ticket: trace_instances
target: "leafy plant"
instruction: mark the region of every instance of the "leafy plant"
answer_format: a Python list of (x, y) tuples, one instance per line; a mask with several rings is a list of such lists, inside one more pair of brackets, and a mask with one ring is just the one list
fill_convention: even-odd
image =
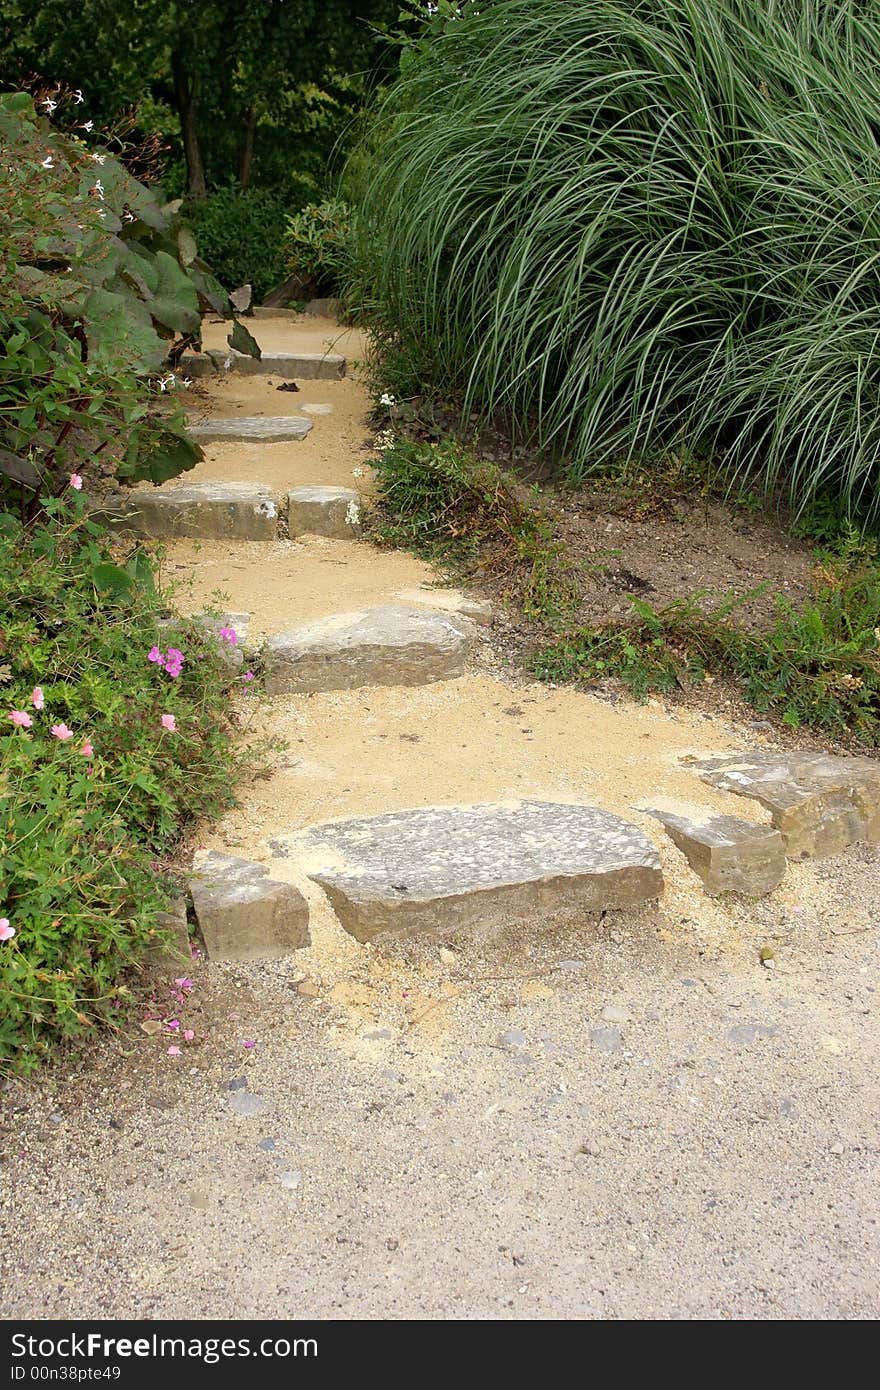
[(150, 560), (141, 550), (114, 543), (86, 515), (82, 498), (70, 487), (63, 497), (48, 501), (39, 521), (25, 530), (10, 514), (0, 514), (0, 935), (0, 1069), (31, 1070), (62, 1040), (77, 1038), (121, 1018), (128, 992), (123, 975), (162, 934), (156, 919), (176, 893), (168, 858), (183, 827), (197, 817), (216, 815), (231, 804), (235, 757), (230, 743), (229, 669), (221, 660), (217, 639), (194, 623), (167, 619)]
[(433, 445), (395, 436), (378, 436), (384, 448), (377, 463), (373, 510), (367, 522), (371, 536), (380, 543), (409, 548), (421, 556), (442, 563), (459, 575), (491, 570), (512, 574), (526, 615), (557, 626), (570, 614), (576, 595), (564, 546), (554, 537), (553, 521), (532, 503), (523, 502), (516, 481), (493, 464), (479, 459), (452, 438)]
[(444, 7), (402, 55), (400, 80), (379, 105), (348, 185), (356, 217), (350, 295), (367, 312), (396, 389), (406, 396), (431, 388), (473, 409), (507, 414), (512, 431), (529, 433), (577, 479), (619, 457), (652, 460), (670, 449), (696, 450), (723, 466), (733, 487), (789, 497), (796, 509), (824, 491), (846, 509), (880, 513), (880, 339), (877, 334), (880, 155), (880, 10), (857, 0), (805, 5), (799, 0), (496, 0)]
[(543, 680), (591, 682), (612, 677), (620, 680), (641, 700), (650, 690), (667, 691), (716, 671), (735, 678), (745, 698), (760, 712), (773, 712), (791, 727), (806, 725), (840, 734), (851, 733), (868, 746), (880, 746), (880, 573), (875, 566), (830, 562), (816, 569), (814, 598), (800, 612), (778, 597), (776, 622), (768, 632), (746, 629), (732, 620), (743, 599), (729, 598), (707, 612), (703, 593), (656, 611), (644, 601), (630, 597), (632, 616), (626, 620), (568, 634), (531, 656), (530, 667)]
[(349, 207), (343, 202), (329, 201), (318, 205), (311, 204), (295, 215), (288, 217), (284, 245), (288, 275), (299, 277), (314, 297), (338, 294), (351, 231)]
[(71, 474), (88, 468), (100, 454), (106, 470), (121, 479), (160, 482), (193, 465), (202, 453), (186, 435), (181, 412), (161, 406), (148, 381), (170, 354), (198, 336), (203, 307), (231, 315), (228, 298), (198, 255), (192, 234), (180, 223), (177, 204), (164, 204), (158, 192), (136, 181), (120, 162), (101, 148), (89, 149), (80, 138), (61, 134), (37, 111), (29, 94), (0, 94), (0, 239), (0, 505), (17, 500), (23, 514), (35, 512), (42, 494), (57, 494)]

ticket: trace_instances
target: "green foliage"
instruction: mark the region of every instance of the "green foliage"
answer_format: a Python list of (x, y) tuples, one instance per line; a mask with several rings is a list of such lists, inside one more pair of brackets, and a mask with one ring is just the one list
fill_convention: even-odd
[(252, 284), (255, 302), (259, 303), (268, 292), (286, 278), (284, 244), (287, 203), (284, 197), (263, 189), (252, 189), (244, 192), (227, 186), (202, 201), (187, 204), (186, 215), (205, 257), (224, 286), (230, 291), (245, 283)]
[(5, 149), (0, 169), (0, 341), (0, 506), (17, 494), (32, 510), (42, 492), (56, 493), (67, 478), (103, 451), (107, 470), (121, 478), (162, 480), (195, 464), (201, 452), (186, 436), (180, 411), (159, 410), (146, 379), (160, 367), (177, 340), (200, 331), (200, 308), (210, 300), (222, 309), (227, 301), (198, 257), (190, 233), (180, 225), (176, 205), (165, 205), (155, 191), (137, 182), (119, 162), (101, 148), (89, 149), (79, 138), (62, 135), (36, 112), (31, 97), (20, 93), (0, 96), (0, 135)]
[(563, 545), (554, 538), (552, 521), (537, 507), (522, 500), (515, 480), (493, 464), (481, 460), (451, 438), (434, 445), (403, 438), (391, 439), (376, 464), (376, 484), (368, 529), (374, 541), (410, 549), (422, 557), (439, 562), (458, 575), (493, 570), (510, 574), (527, 616), (557, 626), (570, 614), (576, 595)]
[(728, 599), (712, 611), (704, 609), (704, 593), (657, 610), (631, 596), (632, 617), (624, 621), (569, 634), (534, 654), (531, 669), (544, 680), (590, 682), (613, 677), (622, 680), (640, 700), (652, 690), (667, 691), (716, 671), (735, 678), (744, 696), (759, 712), (772, 712), (793, 728), (804, 724), (840, 735), (853, 734), (867, 746), (880, 746), (880, 574), (875, 565), (839, 561), (818, 568), (813, 599), (800, 612), (778, 597), (776, 621), (768, 633), (740, 627), (730, 618), (743, 599)]
[(318, 205), (310, 204), (300, 212), (288, 218), (283, 247), (289, 275), (299, 277), (310, 290), (313, 297), (333, 296), (339, 292), (341, 279), (345, 267), (351, 230), (349, 208), (344, 202), (330, 201)]
[(437, 15), (416, 43), (403, 49), (400, 80), (379, 107), (348, 187), (357, 209), (350, 300), (368, 311), (394, 382), (405, 396), (430, 388), (487, 412), (501, 412), (565, 465), (573, 480), (619, 457), (650, 460), (670, 449), (698, 450), (722, 466), (734, 487), (787, 495), (797, 508), (824, 491), (844, 507), (876, 515), (880, 506), (880, 338), (877, 333), (880, 154), (880, 9), (861, 0), (803, 4), (801, 0), (477, 0)]
[[(231, 676), (219, 658), (216, 641), (186, 621), (158, 629), (164, 612), (147, 555), (112, 541), (84, 515), (83, 501), (69, 490), (65, 499), (50, 500), (39, 522), (25, 531), (10, 515), (0, 515), (0, 895), (0, 913), (16, 934), (0, 945), (0, 1068), (33, 1069), (60, 1040), (81, 1037), (99, 1025), (114, 1024), (127, 993), (122, 976), (161, 935), (155, 922), (176, 892), (160, 861), (173, 847), (182, 827), (197, 817), (216, 815), (231, 804), (233, 761), (227, 691)], [(155, 643), (167, 654), (170, 670), (148, 658)], [(9, 718), (15, 710), (33, 722), (26, 728)], [(162, 715), (174, 715), (177, 732), (162, 727)], [(183, 653), (177, 676), (169, 647)]]

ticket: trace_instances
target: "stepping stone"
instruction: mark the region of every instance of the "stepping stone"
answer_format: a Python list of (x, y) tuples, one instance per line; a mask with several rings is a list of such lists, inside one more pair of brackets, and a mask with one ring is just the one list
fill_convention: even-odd
[(181, 537), (208, 539), (275, 540), (277, 532), (277, 506), (270, 490), (258, 484), (203, 482), (119, 495), (100, 504), (96, 512), (105, 519), (116, 523), (125, 529), (156, 538)]
[(781, 832), (788, 857), (821, 857), (836, 853), (858, 840), (880, 841), (880, 763), (861, 757), (839, 757), (818, 753), (760, 751), (698, 761), (694, 763), (702, 779), (715, 787), (757, 800), (770, 810), (773, 825)]
[(360, 532), (361, 501), (359, 492), (349, 488), (322, 486), (302, 486), (291, 491), (288, 495), (288, 519), (289, 535), (293, 537), (303, 534), (313, 534), (334, 538), (351, 539)]
[(649, 813), (663, 824), (670, 838), (683, 853), (712, 895), (730, 891), (756, 896), (767, 894), (777, 886), (784, 876), (786, 865), (785, 845), (781, 832), (771, 827), (753, 824), (731, 816), (720, 815), (701, 823), (665, 811), (652, 809)]
[(332, 616), (269, 639), (265, 649), (266, 689), (269, 694), (324, 691), (388, 685), (414, 686), (462, 675), (472, 636), (466, 624), (423, 609), (386, 605), (363, 611)]
[(657, 850), (641, 830), (611, 814), (591, 806), (527, 801), (516, 803), (423, 808), (317, 826), (288, 838), (291, 855), (301, 860), (307, 874), (325, 890), (343, 927), (362, 942), (383, 932), (418, 933), (492, 927), (518, 919), (538, 920), (560, 912), (577, 914), (589, 928), (601, 910), (631, 906), (659, 896), (663, 885)]
[(199, 424), (187, 425), (188, 433), (200, 443), (222, 442), (232, 440), (247, 442), (275, 442), (303, 440), (313, 428), (312, 421), (306, 418), (295, 416), (282, 417), (256, 417), (216, 418)]
[(332, 414), (334, 409), (333, 404), (323, 403), (304, 403), (299, 407), (305, 414), (317, 416)]
[(343, 378), (346, 373), (346, 359), (339, 354), (327, 353), (263, 353), (260, 359), (231, 350), (210, 349), (209, 354), (220, 371), (233, 370), (244, 375), (269, 375), (287, 379), (314, 380), (318, 379), (333, 380)]
[(176, 375), (180, 381), (185, 378), (200, 378), (213, 375), (217, 369), (216, 365), (208, 353), (201, 352), (185, 353), (180, 360)]
[(490, 623), (493, 610), (490, 602), (475, 598), (469, 595), (438, 588), (425, 588), (400, 591), (395, 597), (403, 604), (418, 604), (462, 618), (468, 619), (482, 627)]
[(267, 866), (211, 851), (199, 861), (188, 884), (196, 916), (209, 956), (214, 959), (241, 960), (282, 957), (310, 944), (308, 904), (294, 885), (269, 879)]

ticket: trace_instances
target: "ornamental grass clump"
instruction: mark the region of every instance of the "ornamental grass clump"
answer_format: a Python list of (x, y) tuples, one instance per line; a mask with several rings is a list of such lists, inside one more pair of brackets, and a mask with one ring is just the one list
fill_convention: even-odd
[(701, 454), (733, 480), (802, 506), (815, 496), (831, 496), (845, 509), (877, 516), (880, 447), (880, 7), (858, 0), (627, 0), (497, 0), (440, 9), (404, 53), (400, 77), (378, 111), (354, 164), (355, 252), (348, 297), (371, 317), (390, 384), (402, 395), (429, 389), (458, 397), (465, 409), (500, 415), (562, 463), (575, 482), (614, 459), (652, 459), (676, 449)]

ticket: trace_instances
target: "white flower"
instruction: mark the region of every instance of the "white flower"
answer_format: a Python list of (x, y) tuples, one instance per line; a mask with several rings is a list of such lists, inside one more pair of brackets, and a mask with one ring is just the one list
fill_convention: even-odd
[(81, 89), (76, 89), (74, 96), (74, 100), (75, 104), (82, 104), (84, 99), (83, 94)]
[(360, 509), (359, 504), (355, 501), (350, 501), (347, 506), (345, 519), (347, 524), (353, 528), (358, 526), (360, 521)]
[(227, 356), (224, 362), (224, 370), (228, 372), (232, 367), (233, 363), (231, 357)]
[(94, 124), (93, 120), (90, 120), (84, 123), (83, 123), (81, 128), (87, 132), (91, 132), (94, 128)]
[(390, 407), (396, 404), (395, 396), (387, 392), (381, 395), (379, 399), (379, 403), (384, 406)]
[(42, 99), (41, 103), (45, 109), (51, 115), (57, 107), (57, 102), (52, 99), (47, 97), (47, 98)]
[(42, 167), (46, 169), (50, 169), (54, 168), (54, 162), (53, 157), (49, 154), (42, 162)]
[(106, 160), (106, 156), (102, 154), (96, 152), (91, 154), (91, 158), (100, 165), (104, 164)]
[(104, 187), (101, 179), (97, 179), (92, 191), (99, 199), (103, 200), (105, 193)]
[(363, 469), (359, 467), (352, 468), (352, 476), (356, 478), (360, 478), (363, 474)]
[(166, 392), (169, 387), (173, 387), (175, 380), (175, 375), (171, 372), (167, 377), (163, 378), (158, 381), (158, 385), (161, 392)]
[(192, 379), (188, 378), (184, 378), (181, 383), (184, 388), (187, 389), (193, 385)]

